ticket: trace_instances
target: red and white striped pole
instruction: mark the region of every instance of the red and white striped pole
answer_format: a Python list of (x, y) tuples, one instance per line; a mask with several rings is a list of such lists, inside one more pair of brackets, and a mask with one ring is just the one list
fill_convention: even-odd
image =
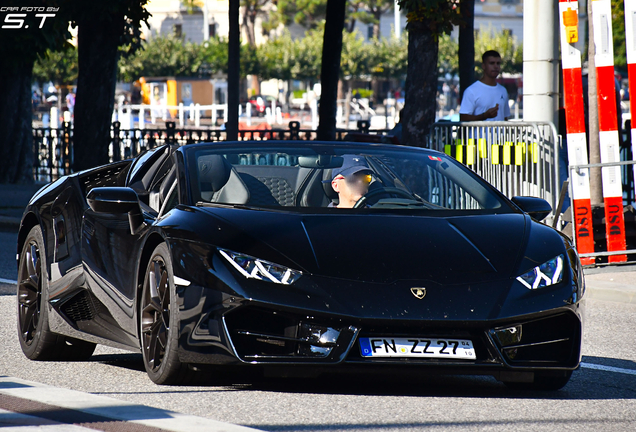
[[(592, 15), (594, 28), (595, 57), (597, 80), (597, 95), (599, 111), (600, 151), (601, 163), (608, 163), (620, 161), (619, 135), (617, 127), (617, 117), (614, 67), (611, 4), (611, 0), (592, 0)], [(602, 167), (602, 177), (605, 211), (607, 248), (609, 252), (626, 250), (625, 227), (624, 223), (621, 172), (619, 166)], [(627, 256), (623, 254), (609, 256), (609, 263), (627, 262)]]
[[(581, 52), (573, 46), (578, 40), (578, 1), (559, 0), (561, 46), (564, 92), (568, 154), (569, 164), (574, 165), (587, 165), (588, 161), (582, 88)], [(573, 202), (574, 229), (577, 249), (580, 254), (593, 253), (594, 247), (592, 217), (590, 194), (589, 169), (585, 168), (577, 171), (569, 171)], [(594, 264), (594, 257), (585, 257), (580, 259), (583, 265), (589, 265)]]
[[(636, 22), (636, 0), (624, 0), (625, 16), (626, 55), (627, 60), (630, 100), (630, 113), (632, 113), (631, 126), (632, 159), (636, 159), (636, 39)], [(636, 166), (633, 166), (634, 182), (634, 186), (636, 189)]]

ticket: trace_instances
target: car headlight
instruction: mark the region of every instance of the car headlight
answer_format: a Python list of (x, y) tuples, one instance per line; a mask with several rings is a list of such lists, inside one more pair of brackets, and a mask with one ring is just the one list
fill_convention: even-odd
[(286, 285), (291, 285), (302, 276), (301, 272), (273, 263), (266, 261), (247, 255), (223, 249), (219, 249), (219, 253), (238, 271), (245, 277)]
[(564, 256), (560, 255), (534, 268), (528, 272), (515, 278), (528, 289), (537, 289), (553, 285), (558, 283), (562, 280)]

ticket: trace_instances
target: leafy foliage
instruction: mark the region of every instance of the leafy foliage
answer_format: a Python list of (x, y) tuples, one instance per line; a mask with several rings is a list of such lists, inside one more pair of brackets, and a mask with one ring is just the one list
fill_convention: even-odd
[(148, 24), (148, 19), (151, 15), (145, 7), (149, 0), (120, 0), (98, 1), (97, 2), (82, 0), (58, 0), (62, 10), (67, 10), (70, 17), (71, 24), (74, 28), (83, 21), (96, 19), (107, 20), (117, 19), (117, 17), (123, 17), (123, 28), (119, 37), (120, 53), (126, 56), (131, 55), (139, 49), (142, 43), (141, 32), (142, 23)]
[(502, 72), (515, 73), (520, 73), (523, 69), (523, 51), (522, 44), (518, 43), (516, 38), (503, 31), (497, 31), (491, 26), (485, 28), (481, 28), (475, 39), (475, 58), (476, 70), (480, 71), (481, 59), (481, 55), (488, 50), (495, 50), (499, 52), (502, 57)]
[(369, 73), (373, 76), (378, 78), (391, 79), (391, 78), (402, 79), (406, 76), (408, 51), (408, 35), (404, 32), (400, 39), (392, 38), (387, 39), (383, 38), (375, 40), (369, 46), (368, 52), (369, 58)]
[(622, 0), (611, 0), (612, 20), (614, 59), (615, 66), (621, 68), (626, 68), (627, 64), (625, 38), (625, 25), (624, 6)]
[(464, 21), (459, 9), (460, 0), (397, 0), (400, 7), (406, 11), (407, 20), (409, 23), (418, 22), (425, 24), (434, 36), (438, 37), (442, 34), (450, 34), (454, 25), (463, 25)]
[[(149, 42), (144, 41), (142, 48), (132, 56), (120, 59), (119, 64), (119, 75), (121, 80), (128, 82), (134, 81), (140, 77), (179, 76), (196, 77), (209, 76), (221, 72), (227, 73), (228, 57), (228, 45), (226, 41), (216, 38), (199, 44), (191, 42), (185, 42), (183, 38), (172, 35), (153, 37)], [(249, 74), (259, 74), (260, 64), (256, 49), (242, 44), (240, 57), (241, 65), (241, 78)]]
[(73, 46), (69, 44), (62, 49), (54, 51), (50, 49), (39, 55), (33, 67), (33, 80), (40, 83), (51, 81), (61, 85), (68, 85), (73, 83), (77, 80), (78, 72), (78, 62), (77, 49)]
[(356, 21), (359, 21), (365, 24), (372, 24), (374, 29), (373, 36), (374, 40), (379, 38), (379, 31), (380, 17), (389, 10), (394, 7), (394, 0), (355, 0), (349, 2), (349, 6), (346, 19), (349, 21), (348, 27), (348, 31), (352, 33)]
[(310, 29), (316, 28), (319, 24), (326, 17), (327, 0), (276, 0), (276, 9), (272, 17), (277, 26), (279, 24), (287, 25), (293, 22)]

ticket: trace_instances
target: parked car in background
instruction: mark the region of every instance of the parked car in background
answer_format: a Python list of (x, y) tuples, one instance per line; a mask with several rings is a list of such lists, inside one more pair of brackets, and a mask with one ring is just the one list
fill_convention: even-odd
[(242, 103), (246, 105), (246, 109), (248, 103), (251, 104), (251, 111), (252, 115), (264, 116), (267, 107), (271, 107), (272, 101), (278, 101), (275, 97), (267, 95), (253, 95), (247, 100)]

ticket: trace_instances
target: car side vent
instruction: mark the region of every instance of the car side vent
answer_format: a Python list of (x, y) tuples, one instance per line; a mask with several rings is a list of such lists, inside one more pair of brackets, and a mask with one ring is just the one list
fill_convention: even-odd
[(115, 186), (124, 186), (123, 182), (130, 166), (130, 161), (122, 161), (124, 162), (114, 163), (109, 167), (91, 172), (81, 178), (84, 194), (86, 194), (92, 189), (96, 187)]
[(99, 304), (91, 299), (90, 295), (86, 291), (82, 291), (64, 303), (61, 310), (68, 318), (70, 320), (75, 323), (82, 321), (86, 321), (93, 320), (95, 316), (99, 313)]

